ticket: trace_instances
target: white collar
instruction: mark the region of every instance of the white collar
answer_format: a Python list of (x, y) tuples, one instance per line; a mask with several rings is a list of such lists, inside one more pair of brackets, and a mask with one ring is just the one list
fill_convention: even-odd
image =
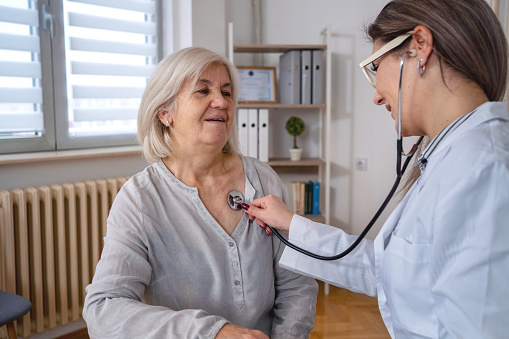
[(436, 136), (426, 148), (423, 153), (419, 156), (418, 160), (418, 164), (422, 172), (425, 168), (427, 164), (427, 160), (437, 147), (442, 140), (451, 132), (455, 130), (477, 111), (478, 107), (472, 111), (463, 115), (447, 126)]

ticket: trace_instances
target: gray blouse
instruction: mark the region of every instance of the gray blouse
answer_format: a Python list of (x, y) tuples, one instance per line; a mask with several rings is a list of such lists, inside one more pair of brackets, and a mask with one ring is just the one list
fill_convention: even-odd
[[(236, 325), (260, 330), (272, 338), (307, 338), (314, 325), (315, 306), (318, 287), (314, 280), (281, 268), (278, 263), (284, 247), (276, 237), (268, 237), (264, 231), (244, 215), (230, 237), (211, 215), (200, 200), (197, 188), (183, 184), (159, 161), (132, 177), (122, 188), (116, 197), (109, 215), (104, 248), (92, 282), (87, 288), (83, 316), (87, 323), (89, 334), (92, 338), (214, 338), (225, 323), (231, 322)], [(246, 179), (245, 196), (247, 204), (259, 197), (269, 194), (287, 198), (284, 186), (279, 178), (269, 166), (252, 158), (242, 157)]]

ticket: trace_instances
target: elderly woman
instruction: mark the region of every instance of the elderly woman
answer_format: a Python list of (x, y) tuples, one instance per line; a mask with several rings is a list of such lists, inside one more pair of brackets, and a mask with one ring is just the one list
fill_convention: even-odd
[(249, 217), (241, 211), (234, 211), (227, 205), (227, 194), (234, 189), (244, 194), (247, 202), (268, 194), (287, 198), (282, 182), (268, 165), (239, 154), (235, 125), (235, 110), (239, 89), (238, 75), (234, 66), (224, 57), (202, 48), (187, 48), (166, 57), (156, 68), (148, 84), (140, 106), (138, 122), (138, 135), (145, 157), (152, 164), (129, 180), (117, 195), (110, 212), (104, 249), (92, 283), (88, 286), (83, 314), (91, 337), (107, 338), (242, 338), (307, 338), (314, 324), (317, 284), (313, 279), (301, 276), (279, 267), (278, 262), (284, 249), (278, 239), (269, 238), (261, 228), (248, 227)]

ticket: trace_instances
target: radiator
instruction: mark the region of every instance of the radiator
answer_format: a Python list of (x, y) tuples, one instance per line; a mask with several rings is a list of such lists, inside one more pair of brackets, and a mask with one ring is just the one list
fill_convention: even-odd
[[(69, 184), (33, 187), (0, 191), (0, 289), (23, 296), (32, 302), (32, 310), (17, 322), (18, 336), (27, 337), (33, 332), (42, 333), (46, 328), (51, 329), (79, 319), (83, 306), (86, 286), (91, 282), (103, 245), (103, 238), (106, 232), (106, 219), (115, 196), (128, 177), (80, 182)], [(6, 337), (5, 325), (0, 331), (0, 338)]]

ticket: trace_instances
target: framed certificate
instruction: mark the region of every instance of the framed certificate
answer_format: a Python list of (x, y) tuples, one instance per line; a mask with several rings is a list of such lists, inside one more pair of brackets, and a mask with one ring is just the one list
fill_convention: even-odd
[(240, 79), (240, 84), (239, 103), (277, 103), (276, 88), (276, 67), (260, 67), (238, 66), (237, 67)]

